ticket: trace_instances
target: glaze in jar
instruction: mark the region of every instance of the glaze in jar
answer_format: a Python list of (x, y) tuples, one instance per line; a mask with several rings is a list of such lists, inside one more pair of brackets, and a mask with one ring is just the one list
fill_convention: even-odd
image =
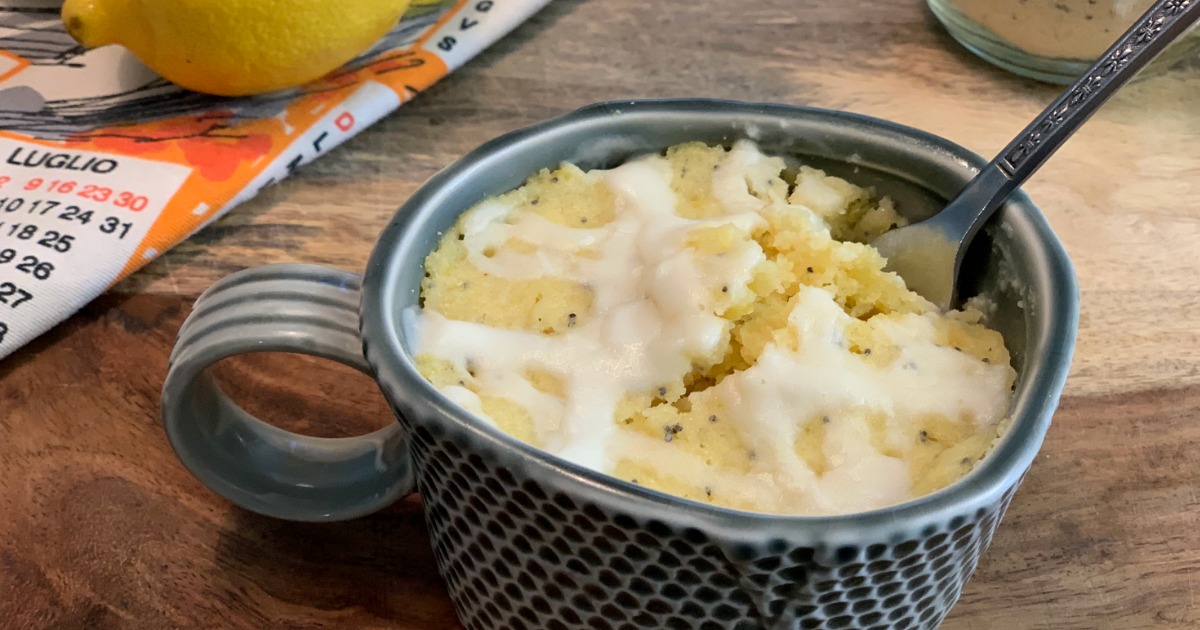
[[(1055, 83), (1070, 83), (1085, 70), (1153, 4), (1153, 0), (927, 0), (931, 9), (955, 39), (980, 57), (1017, 74)], [(1193, 29), (1152, 63), (1148, 71), (1163, 70), (1188, 57), (1200, 47), (1200, 31)]]

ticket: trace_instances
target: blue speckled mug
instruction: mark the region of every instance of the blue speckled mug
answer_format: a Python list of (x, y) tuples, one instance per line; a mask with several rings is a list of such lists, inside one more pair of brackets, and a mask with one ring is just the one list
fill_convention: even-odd
[[(818, 517), (786, 517), (746, 513), (687, 501), (575, 466), (508, 437), (450, 402), (419, 375), (401, 313), (417, 303), (424, 259), (461, 212), (484, 198), (512, 189), (537, 169), (571, 161), (584, 168), (611, 167), (629, 157), (693, 139), (718, 144), (749, 137), (770, 153), (789, 155), (892, 196), (911, 219), (927, 216), (958, 191), (985, 161), (965, 149), (920, 131), (861, 116), (799, 107), (704, 100), (664, 100), (597, 104), (491, 141), (436, 175), (401, 207), (378, 241), (361, 284), (352, 274), (310, 265), (276, 265), (235, 273), (204, 292), (181, 331), (162, 394), (166, 433), (184, 464), (212, 489), (249, 510), (292, 520), (337, 520), (369, 513), (416, 489), (421, 491), (439, 567), (461, 619), (468, 628), (934, 628), (954, 604), (1042, 443), (1068, 372), (1078, 320), (1078, 292), (1068, 258), (1040, 213), (1023, 193), (1015, 195), (973, 244), (965, 266), (965, 295), (986, 294), (998, 307), (988, 323), (1004, 335), (1019, 374), (1007, 434), (971, 474), (941, 491), (901, 505), (860, 514)], [(276, 429), (248, 415), (222, 394), (206, 368), (227, 356), (256, 351), (290, 351), (328, 357), (375, 377), (399, 422), (371, 435), (342, 439), (311, 439)]]

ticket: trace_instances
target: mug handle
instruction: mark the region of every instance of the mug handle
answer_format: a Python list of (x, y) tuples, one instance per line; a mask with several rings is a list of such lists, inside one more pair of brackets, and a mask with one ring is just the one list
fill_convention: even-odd
[(373, 512), (414, 491), (414, 477), (405, 437), (398, 422), (366, 435), (346, 438), (314, 438), (273, 427), (247, 413), (225, 395), (207, 369), (216, 362), (235, 355), (258, 352), (291, 352), (327, 358), (372, 376), (363, 354), (358, 324), (360, 278), (347, 272), (310, 264), (278, 264), (244, 270), (221, 279), (202, 294), (180, 330), (163, 387), (162, 416), (169, 441), (183, 464), (211, 489), (237, 505), (265, 515), (298, 521), (332, 521), (352, 518)]

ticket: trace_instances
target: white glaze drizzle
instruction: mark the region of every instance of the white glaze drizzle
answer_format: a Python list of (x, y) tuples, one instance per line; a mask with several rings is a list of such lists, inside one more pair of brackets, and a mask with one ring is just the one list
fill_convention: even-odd
[[(801, 337), (798, 351), (769, 345), (754, 366), (726, 378), (715, 388), (743, 440), (757, 453), (750, 475), (711, 470), (700, 459), (660, 441), (618, 428), (613, 416), (622, 398), (680, 380), (698, 357), (717, 357), (726, 349), (731, 323), (718, 315), (734, 296), (745, 295), (755, 267), (766, 257), (751, 239), (720, 256), (703, 256), (686, 246), (687, 235), (698, 227), (732, 225), (747, 234), (765, 226), (764, 212), (799, 211), (815, 230), (829, 231), (817, 212), (776, 199), (765, 202), (749, 191), (764, 191), (783, 163), (764, 155), (750, 142), (739, 142), (713, 173), (713, 194), (728, 210), (725, 216), (697, 221), (677, 216), (669, 164), (660, 155), (638, 158), (612, 170), (586, 173), (601, 180), (616, 194), (614, 221), (589, 229), (562, 226), (494, 199), (478, 206), (463, 223), (469, 262), (485, 272), (513, 280), (552, 276), (577, 281), (594, 291), (593, 310), (586, 322), (554, 336), (450, 320), (430, 308), (417, 315), (418, 353), (432, 353), (474, 373), (479, 394), (509, 398), (532, 414), (538, 447), (560, 457), (608, 473), (620, 458), (656, 463), (665, 470), (703, 474), (716, 491), (738, 493), (766, 512), (822, 514), (861, 511), (910, 499), (907, 463), (874, 450), (861, 415), (877, 411), (889, 415), (888, 442), (911, 438), (912, 422), (923, 414), (973, 418), (981, 426), (1003, 418), (1008, 405), (1007, 366), (991, 365), (935, 342), (934, 315), (898, 315), (874, 323), (899, 350), (902, 356), (884, 368), (873, 365), (845, 348), (846, 325), (853, 321), (823, 288), (801, 287), (788, 321)], [(830, 469), (818, 477), (793, 449), (803, 422), (830, 413), (840, 417), (826, 427), (824, 450)], [(557, 375), (566, 390), (562, 398), (538, 391), (522, 375), (532, 369)], [(457, 385), (443, 390), (455, 402), (489, 422), (477, 394)], [(535, 246), (533, 253), (520, 253), (501, 246), (514, 238)]]

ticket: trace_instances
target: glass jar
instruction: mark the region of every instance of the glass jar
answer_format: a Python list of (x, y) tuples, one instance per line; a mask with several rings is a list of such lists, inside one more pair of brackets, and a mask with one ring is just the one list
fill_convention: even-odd
[[(1095, 62), (1097, 58), (1153, 4), (1153, 0), (927, 0), (931, 10), (958, 42), (987, 61), (1021, 75), (1048, 82), (1065, 84), (1073, 81)], [(1193, 28), (1157, 58), (1143, 74), (1168, 69), (1200, 49), (1200, 30)]]

